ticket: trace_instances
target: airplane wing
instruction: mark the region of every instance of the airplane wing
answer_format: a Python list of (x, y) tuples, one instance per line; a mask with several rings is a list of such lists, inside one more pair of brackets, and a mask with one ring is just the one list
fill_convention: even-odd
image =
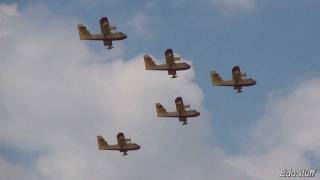
[(179, 121), (182, 122), (186, 122), (187, 120), (187, 118), (185, 117), (179, 117)]
[(173, 56), (165, 56), (166, 64), (170, 66), (174, 65), (175, 64), (175, 60)]
[(174, 65), (176, 60), (178, 60), (181, 58), (174, 57), (173, 50), (171, 49), (167, 49), (164, 54), (165, 54), (166, 65), (168, 65), (170, 67)]
[(176, 78), (177, 77), (176, 74), (176, 70), (168, 70), (168, 75), (172, 75), (172, 78)]
[(185, 107), (183, 101), (181, 97), (177, 97), (175, 100), (175, 103), (177, 111), (178, 112), (181, 114), (185, 112)]
[(101, 33), (106, 36), (107, 35), (111, 33), (111, 28), (110, 30), (109, 22), (107, 17), (102, 17), (100, 20), (100, 25)]
[(108, 46), (108, 49), (112, 49), (113, 48), (112, 45), (112, 41), (103, 41), (103, 45), (106, 46)]
[(239, 66), (234, 66), (232, 69), (232, 77), (235, 82), (239, 81), (240, 79), (241, 81), (242, 76), (241, 75), (241, 71)]

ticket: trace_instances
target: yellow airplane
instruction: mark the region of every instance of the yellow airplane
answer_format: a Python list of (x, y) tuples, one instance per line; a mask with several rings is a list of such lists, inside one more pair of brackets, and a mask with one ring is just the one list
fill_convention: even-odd
[(211, 76), (212, 82), (214, 86), (233, 86), (234, 89), (237, 90), (237, 94), (238, 93), (242, 92), (242, 87), (247, 86), (252, 86), (256, 84), (257, 83), (255, 80), (246, 78), (246, 73), (242, 74), (240, 70), (239, 66), (234, 66), (232, 69), (232, 80), (222, 80), (218, 73), (215, 71), (211, 71)]
[(191, 105), (184, 105), (183, 101), (181, 97), (177, 97), (175, 100), (176, 107), (176, 111), (174, 112), (167, 112), (165, 108), (159, 103), (156, 103), (156, 109), (158, 118), (159, 117), (172, 117), (179, 118), (179, 122), (182, 122), (182, 126), (183, 125), (189, 124), (187, 122), (187, 118), (191, 117), (195, 117), (200, 115), (200, 112), (199, 112), (195, 110), (186, 110), (191, 107), (189, 106)]
[(144, 57), (145, 67), (146, 70), (157, 70), (168, 71), (168, 74), (172, 76), (171, 78), (176, 78), (176, 71), (186, 70), (191, 68), (191, 66), (189, 64), (185, 63), (176, 63), (176, 61), (180, 60), (180, 57), (175, 57), (173, 53), (172, 49), (167, 49), (164, 54), (165, 54), (165, 58), (166, 62), (165, 64), (156, 65), (155, 63), (149, 55), (145, 55)]
[(125, 133), (121, 132), (117, 134), (117, 138), (118, 144), (113, 145), (109, 145), (105, 139), (101, 136), (97, 136), (98, 146), (99, 150), (112, 150), (119, 151), (123, 153), (123, 156), (125, 156), (127, 155), (127, 151), (131, 151), (140, 149), (140, 147), (139, 145), (135, 143), (131, 143), (131, 139), (129, 139), (125, 138), (124, 134)]
[(98, 40), (103, 41), (104, 46), (106, 46), (109, 48), (107, 49), (112, 49), (112, 41), (127, 39), (127, 35), (121, 32), (111, 32), (117, 29), (116, 28), (115, 26), (111, 26), (110, 27), (109, 22), (107, 17), (102, 17), (100, 20), (100, 25), (101, 33), (99, 34), (91, 34), (83, 24), (79, 24), (78, 27), (79, 34), (80, 38), (80, 40)]

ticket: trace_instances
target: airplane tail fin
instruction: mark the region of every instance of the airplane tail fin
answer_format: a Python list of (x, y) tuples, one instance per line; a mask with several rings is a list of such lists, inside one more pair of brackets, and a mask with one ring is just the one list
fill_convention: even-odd
[(211, 71), (211, 76), (212, 84), (216, 86), (216, 85), (220, 85), (222, 81), (221, 77), (219, 75), (216, 71)]
[(145, 69), (147, 70), (154, 69), (152, 68), (156, 66), (156, 65), (150, 56), (146, 55), (144, 55)]
[(167, 113), (166, 109), (159, 103), (156, 103), (156, 106), (157, 116), (161, 115), (159, 114)]
[(87, 30), (86, 26), (85, 26), (81, 24), (79, 24), (78, 27), (79, 34), (80, 38), (80, 40), (85, 40), (91, 37), (91, 35), (89, 31)]
[(103, 150), (107, 149), (109, 145), (108, 144), (106, 140), (101, 136), (100, 135), (98, 136), (97, 137), (98, 146), (99, 150)]

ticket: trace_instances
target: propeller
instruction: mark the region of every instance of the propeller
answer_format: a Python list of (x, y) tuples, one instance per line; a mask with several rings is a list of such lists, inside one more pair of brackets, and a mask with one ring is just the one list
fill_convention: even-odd
[(179, 61), (181, 59), (180, 55), (179, 57), (174, 57), (175, 62), (176, 61)]
[(116, 30), (116, 26), (111, 26), (109, 27), (111, 31), (112, 31)]

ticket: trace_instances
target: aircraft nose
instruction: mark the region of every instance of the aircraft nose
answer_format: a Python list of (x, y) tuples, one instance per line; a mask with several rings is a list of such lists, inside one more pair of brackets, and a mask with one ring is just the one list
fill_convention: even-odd
[(142, 147), (139, 145), (137, 145), (137, 149), (140, 149)]
[(258, 81), (253, 80), (253, 84), (254, 86), (257, 82)]
[(190, 65), (186, 63), (185, 62), (186, 66), (186, 69), (190, 69), (191, 67), (191, 65)]

